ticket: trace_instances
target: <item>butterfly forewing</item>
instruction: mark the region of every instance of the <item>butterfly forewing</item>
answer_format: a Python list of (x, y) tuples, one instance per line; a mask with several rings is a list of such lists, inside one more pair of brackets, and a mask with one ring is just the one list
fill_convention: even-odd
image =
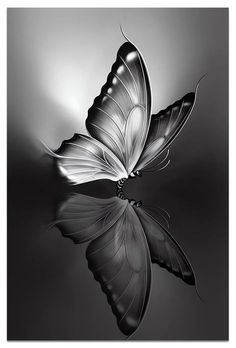
[(93, 273), (95, 278), (100, 284), (117, 319), (118, 326), (124, 334), (129, 335), (133, 333), (138, 327), (144, 315), (148, 300), (150, 291), (151, 277), (151, 261), (146, 238), (141, 224), (133, 208), (129, 205), (128, 200), (122, 200), (116, 197), (105, 199), (100, 199), (79, 194), (75, 194), (62, 204), (58, 211), (56, 224), (62, 232), (63, 236), (71, 239), (76, 243), (81, 243), (90, 241), (86, 254), (88, 261), (89, 268)]
[(57, 217), (56, 224), (62, 232), (63, 236), (71, 239), (76, 243), (82, 243), (94, 239), (105, 232), (114, 225), (117, 220), (122, 216), (126, 208), (127, 202), (115, 197), (105, 199), (101, 199), (80, 194), (74, 194), (65, 203), (61, 205), (57, 213)]
[(138, 327), (144, 315), (150, 291), (151, 275), (151, 268), (150, 257), (147, 243), (143, 229), (132, 207), (128, 204), (124, 213), (108, 231), (90, 243), (87, 250), (87, 256), (89, 267), (93, 273), (96, 280), (100, 282), (103, 291), (106, 293), (108, 301), (116, 317), (119, 328), (126, 335), (131, 335)]
[(105, 145), (94, 139), (85, 135), (75, 134), (71, 139), (64, 141), (59, 149), (54, 154), (57, 160), (57, 164), (60, 171), (69, 181), (75, 184), (79, 184), (100, 179), (108, 179), (116, 181), (122, 178), (127, 178), (127, 173), (123, 165), (110, 149), (108, 149)]
[(150, 121), (151, 93), (149, 80), (146, 67), (140, 53), (132, 43), (126, 42), (119, 49), (116, 60), (108, 76), (106, 84), (102, 88), (99, 96), (95, 98), (94, 103), (88, 112), (88, 117), (86, 121), (87, 128), (91, 136), (95, 138), (107, 146), (120, 160), (126, 169), (128, 174), (132, 171), (139, 158), (144, 146), (146, 139)]

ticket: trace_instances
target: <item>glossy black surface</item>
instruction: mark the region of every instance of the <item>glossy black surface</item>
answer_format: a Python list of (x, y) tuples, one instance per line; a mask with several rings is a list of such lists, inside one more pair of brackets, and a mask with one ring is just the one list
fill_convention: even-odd
[[(54, 221), (58, 210), (71, 195), (71, 191), (61, 178), (56, 176), (51, 159), (41, 158), (38, 164), (34, 162), (30, 165), (21, 157), (21, 163), (25, 165), (14, 170), (9, 165), (9, 182), (8, 239), (8, 325), (9, 339), (124, 339), (124, 335), (118, 329), (115, 318), (100, 287), (89, 270), (86, 258), (87, 243), (76, 245), (68, 239), (63, 238), (58, 227), (51, 227), (51, 222)], [(225, 194), (223, 190), (208, 190), (202, 200), (202, 186), (197, 186), (202, 174), (197, 170), (190, 175), (188, 181), (183, 180), (175, 165), (171, 164), (167, 169), (156, 175), (148, 174), (125, 183), (125, 193), (155, 210), (160, 206), (171, 213), (170, 230), (187, 255), (194, 269), (199, 292), (204, 302), (199, 299), (194, 288), (157, 265), (152, 264), (152, 288), (146, 314), (138, 330), (132, 335), (131, 339), (176, 339), (226, 337), (226, 326), (221, 324), (227, 323), (227, 276), (224, 265), (227, 255), (227, 236), (224, 224), (226, 218), (225, 201), (219, 198), (220, 192)], [(96, 194), (104, 199), (111, 199), (115, 191), (115, 184), (108, 181), (83, 185), (73, 191), (92, 195)], [(215, 186), (211, 178), (205, 180), (208, 189)], [(22, 186), (23, 178), (29, 182)], [(176, 186), (176, 179), (181, 185)], [(155, 187), (153, 179), (157, 181)], [(170, 332), (169, 325), (173, 325)], [(220, 312), (220, 317), (215, 315)]]

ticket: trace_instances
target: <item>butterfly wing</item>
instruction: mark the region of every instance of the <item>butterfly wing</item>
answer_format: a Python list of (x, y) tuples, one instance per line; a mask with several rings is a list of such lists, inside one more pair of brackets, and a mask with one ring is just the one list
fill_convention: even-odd
[(159, 264), (159, 265), (183, 280), (185, 282), (191, 285), (195, 285), (195, 280), (194, 273), (190, 264), (187, 258), (181, 248), (170, 234), (162, 225), (158, 223), (156, 219), (149, 214), (148, 212), (141, 208), (135, 208), (136, 213), (139, 218), (145, 232), (149, 247), (152, 262)]
[(126, 169), (127, 173), (130, 174), (138, 160), (143, 149), (146, 139), (150, 121), (151, 95), (150, 85), (146, 67), (139, 51), (132, 43), (127, 42), (122, 45), (118, 51), (116, 60), (112, 67), (105, 84), (102, 88), (99, 96), (95, 98), (93, 105), (89, 110), (86, 125), (91, 136), (107, 146), (110, 150), (114, 152)]
[(116, 197), (105, 199), (101, 199), (80, 194), (74, 194), (62, 204), (58, 210), (56, 218), (56, 224), (64, 236), (71, 239), (76, 243), (81, 243), (89, 241), (104, 233), (113, 226), (123, 213), (126, 208), (126, 202)]
[(142, 169), (147, 166), (161, 154), (170, 144), (174, 140), (181, 130), (185, 124), (193, 108), (195, 101), (195, 97), (196, 93), (192, 92), (187, 94), (181, 99), (177, 101), (164, 110), (161, 111), (157, 114), (152, 115), (148, 135), (144, 149), (135, 167), (134, 171)]
[(126, 335), (131, 335), (138, 327), (144, 315), (148, 300), (150, 291), (151, 275), (151, 269), (150, 258), (147, 241), (142, 227), (132, 207), (125, 201), (127, 205), (123, 214), (109, 230), (89, 244), (86, 255), (88, 260), (88, 264), (90, 269), (93, 273), (96, 280), (100, 283), (102, 290), (106, 293), (108, 301), (116, 317), (119, 328)]
[(61, 174), (67, 178), (72, 184), (79, 184), (100, 179), (108, 179), (114, 181), (116, 181), (122, 178), (128, 178), (127, 173), (124, 167), (119, 160), (113, 153), (111, 150), (97, 140), (87, 136), (79, 134), (75, 134), (71, 139), (64, 141), (59, 149), (55, 153), (48, 149), (49, 153), (56, 158), (58, 167)]

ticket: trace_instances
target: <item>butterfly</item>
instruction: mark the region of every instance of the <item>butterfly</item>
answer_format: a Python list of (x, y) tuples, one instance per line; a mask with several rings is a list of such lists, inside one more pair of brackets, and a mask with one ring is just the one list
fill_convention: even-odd
[(56, 221), (52, 224), (57, 226), (65, 237), (70, 238), (75, 244), (88, 243), (86, 254), (89, 269), (93, 272), (94, 277), (100, 284), (102, 289), (105, 294), (113, 312), (116, 317), (118, 326), (122, 333), (128, 336), (132, 335), (138, 328), (145, 314), (150, 295), (151, 281), (151, 263), (155, 263), (167, 270), (190, 285), (196, 285), (194, 272), (190, 263), (181, 248), (168, 231), (168, 213), (161, 208), (156, 212), (148, 206), (139, 207), (129, 204), (128, 200), (113, 197), (105, 199), (92, 197), (81, 194), (73, 194), (64, 202), (60, 206), (56, 215)]
[(89, 135), (75, 133), (71, 139), (63, 141), (58, 150), (53, 151), (47, 147), (48, 152), (57, 160), (57, 165), (61, 174), (67, 178), (71, 184), (80, 184), (101, 179), (107, 179), (118, 182), (119, 180), (137, 176), (141, 176), (141, 171), (149, 166), (170, 144), (176, 137), (185, 124), (194, 106), (196, 97), (197, 87), (195, 91), (187, 94), (165, 109), (155, 114), (151, 114), (151, 86), (146, 66), (141, 54), (135, 45), (125, 37), (127, 41), (118, 50), (116, 59), (107, 78), (106, 82), (102, 88), (100, 94), (94, 100), (93, 104), (88, 111), (86, 125)]

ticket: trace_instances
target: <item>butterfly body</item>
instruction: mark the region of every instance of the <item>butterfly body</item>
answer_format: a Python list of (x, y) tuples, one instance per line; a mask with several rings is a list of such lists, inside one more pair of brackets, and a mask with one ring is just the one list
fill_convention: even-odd
[[(131, 206), (140, 207), (142, 206), (142, 201), (137, 201), (133, 199), (127, 198), (123, 191), (123, 187), (126, 180), (128, 179), (124, 178), (123, 178), (118, 181), (117, 182), (117, 188), (116, 193), (117, 197), (118, 197), (123, 200), (128, 200), (128, 201)], [(135, 174), (134, 172), (134, 176), (130, 176), (131, 178), (135, 178), (137, 176), (141, 176), (141, 172), (139, 171), (137, 175), (137, 173)]]

